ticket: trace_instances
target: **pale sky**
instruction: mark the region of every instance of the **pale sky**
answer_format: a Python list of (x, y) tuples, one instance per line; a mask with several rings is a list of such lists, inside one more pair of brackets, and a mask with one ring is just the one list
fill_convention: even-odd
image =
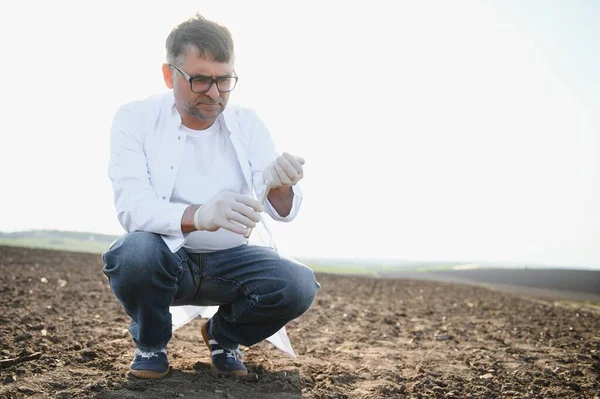
[(270, 129), (278, 149), (305, 157), (304, 205), (294, 223), (273, 226), (280, 251), (292, 256), (482, 261), (600, 267), (600, 112), (600, 2), (592, 1), (304, 1), (300, 2), (252, 1), (178, 1), (174, 2), (122, 1), (85, 2), (9, 1), (0, 2), (0, 29), (2, 88), (0, 95), (0, 167), (3, 185), (0, 203), (0, 231), (55, 229), (120, 234), (107, 173), (109, 130), (113, 115), (120, 105), (167, 90), (161, 76), (165, 39), (174, 26), (198, 12), (229, 27), (234, 37), (239, 84), (229, 100), (255, 109)]

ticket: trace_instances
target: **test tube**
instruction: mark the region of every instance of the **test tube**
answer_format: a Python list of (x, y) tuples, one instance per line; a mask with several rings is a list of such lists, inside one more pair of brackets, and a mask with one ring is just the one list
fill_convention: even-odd
[[(271, 187), (271, 182), (272, 181), (268, 180), (264, 182), (263, 189), (259, 198), (259, 202), (264, 206), (265, 203), (269, 192)], [(243, 236), (247, 239), (249, 238), (251, 233), (253, 229), (251, 227), (246, 234)]]

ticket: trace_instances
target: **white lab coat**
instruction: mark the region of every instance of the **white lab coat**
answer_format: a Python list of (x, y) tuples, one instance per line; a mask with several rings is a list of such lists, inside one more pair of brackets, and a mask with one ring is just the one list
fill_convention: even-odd
[[(146, 99), (126, 104), (117, 111), (112, 124), (108, 173), (113, 189), (115, 205), (120, 223), (127, 232), (139, 230), (160, 234), (171, 251), (176, 253), (183, 245), (187, 236), (181, 232), (181, 219), (188, 205), (170, 202), (185, 144), (186, 133), (179, 130), (181, 118), (175, 107), (172, 91)], [(230, 134), (247, 187), (257, 198), (263, 186), (263, 171), (277, 156), (270, 133), (254, 111), (237, 106), (228, 106), (220, 116), (222, 124)], [(275, 220), (288, 222), (294, 219), (298, 212), (302, 199), (301, 189), (297, 185), (293, 187), (294, 197), (290, 214), (285, 217), (280, 216), (267, 200), (266, 212)]]

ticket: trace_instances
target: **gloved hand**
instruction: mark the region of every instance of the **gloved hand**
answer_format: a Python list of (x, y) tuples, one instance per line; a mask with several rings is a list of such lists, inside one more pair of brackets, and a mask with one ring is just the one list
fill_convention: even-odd
[(277, 157), (263, 172), (263, 178), (265, 182), (270, 180), (270, 188), (278, 188), (286, 186), (293, 186), (299, 182), (303, 177), (303, 164), (305, 163), (304, 159), (284, 152), (281, 156)]
[(194, 224), (196, 228), (201, 231), (216, 231), (221, 228), (240, 234), (247, 234), (250, 228), (253, 228), (260, 219), (258, 212), (264, 211), (263, 205), (253, 198), (229, 192), (222, 192), (214, 198), (198, 208), (194, 214)]

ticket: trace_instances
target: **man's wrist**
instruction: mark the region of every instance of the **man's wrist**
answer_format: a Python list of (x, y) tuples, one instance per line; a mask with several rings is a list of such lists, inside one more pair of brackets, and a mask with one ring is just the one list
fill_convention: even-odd
[(279, 216), (283, 217), (287, 217), (291, 211), (293, 204), (294, 193), (291, 186), (284, 186), (277, 188), (273, 188), (269, 191), (268, 198), (269, 202), (275, 210)]
[(199, 230), (195, 224), (195, 218), (196, 212), (200, 207), (202, 205), (189, 205), (184, 212), (181, 223), (181, 229), (184, 234)]
[(290, 195), (293, 196), (293, 190), (291, 186), (284, 186), (276, 188), (271, 188), (268, 195), (268, 198), (271, 199), (271, 197), (279, 199), (281, 199), (289, 197)]

